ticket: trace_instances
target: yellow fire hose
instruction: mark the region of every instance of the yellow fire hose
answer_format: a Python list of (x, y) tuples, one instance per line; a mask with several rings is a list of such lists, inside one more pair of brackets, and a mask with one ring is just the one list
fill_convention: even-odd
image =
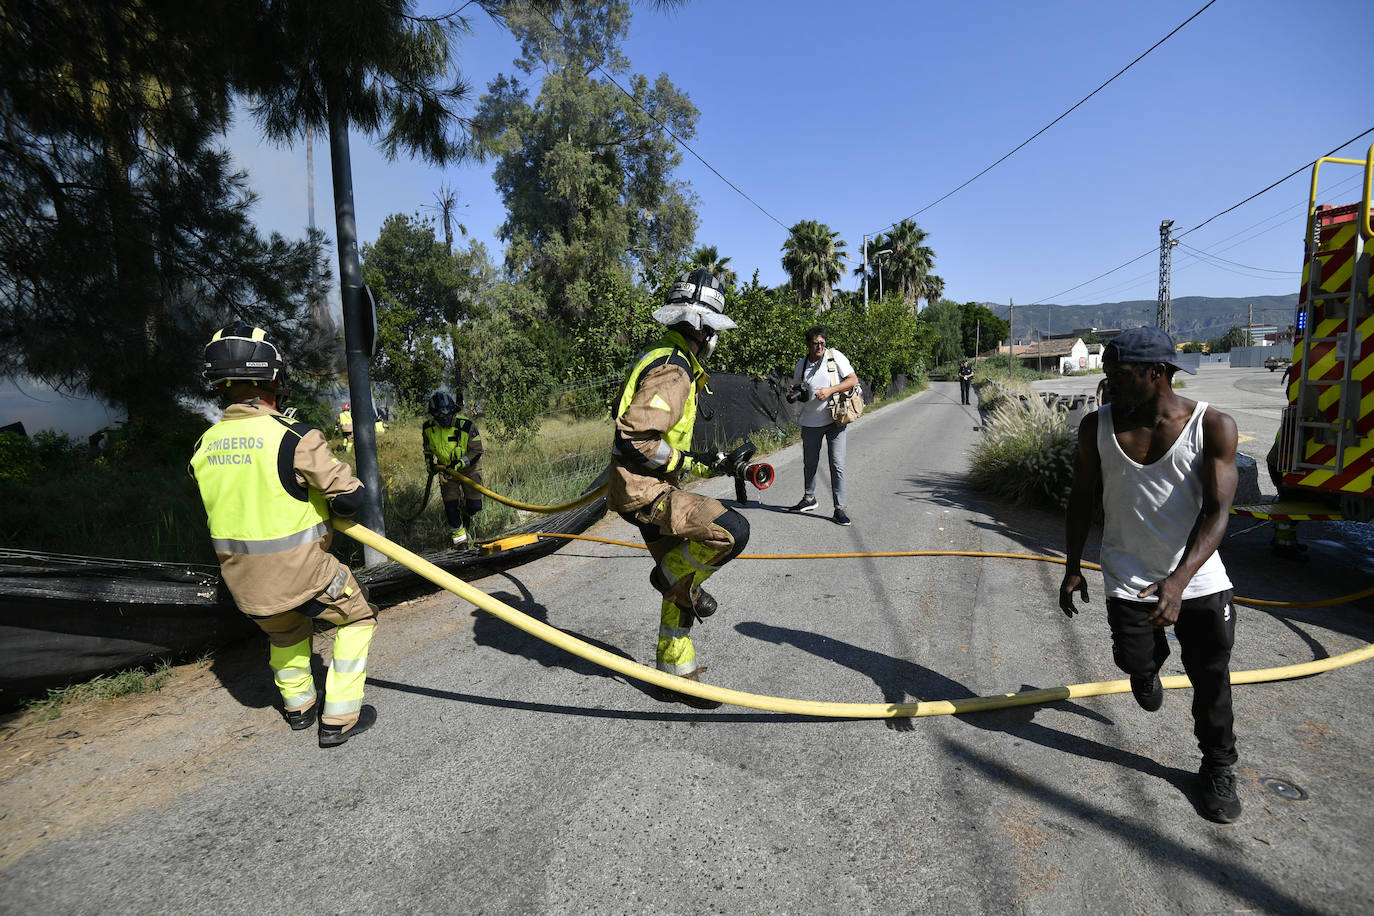
[[(854, 703), (799, 700), (744, 692), (680, 678), (602, 650), (518, 611), (367, 528), (348, 520), (333, 519), (335, 529), (378, 551), (452, 593), (537, 638), (625, 676), (694, 696), (744, 707), (789, 714), (839, 718), (895, 718), (958, 714), (1130, 691), (1129, 679), (1032, 690), (991, 696), (909, 703)], [(1302, 677), (1357, 663), (1374, 656), (1374, 642), (1361, 648), (1325, 659), (1281, 667), (1231, 673), (1232, 684), (1264, 682)], [(875, 554), (810, 555), (815, 556), (908, 556), (943, 555), (1010, 557), (1062, 562), (1059, 558), (1012, 554), (989, 554), (965, 551), (906, 551)], [(1163, 686), (1168, 689), (1192, 686), (1186, 676), (1162, 677)], [(641, 545), (586, 536), (559, 535), (569, 539), (580, 539), (636, 547)], [(1352, 600), (1374, 593), (1372, 589), (1330, 602)], [(529, 535), (506, 540), (530, 544), (538, 535)], [(781, 558), (781, 555), (758, 555), (754, 558)]]
[(607, 492), (608, 485), (604, 484), (568, 503), (550, 506), (528, 504), (508, 498), (487, 488), (458, 471), (449, 468), (448, 473), (465, 485), (473, 488), (488, 497), (508, 506), (521, 510), (544, 514), (552, 514), (583, 506), (599, 498)]

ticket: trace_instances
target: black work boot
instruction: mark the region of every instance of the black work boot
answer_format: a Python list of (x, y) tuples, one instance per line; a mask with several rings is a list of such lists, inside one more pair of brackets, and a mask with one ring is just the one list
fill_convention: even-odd
[(1199, 801), (1204, 817), (1217, 823), (1230, 824), (1241, 816), (1242, 806), (1237, 793), (1235, 776), (1231, 767), (1210, 764), (1204, 761), (1199, 772), (1198, 782), (1199, 788)]
[[(702, 619), (712, 616), (718, 610), (718, 604), (712, 595), (699, 586), (691, 590), (692, 603), (690, 607), (682, 607), (675, 598), (673, 603), (678, 604), (679, 609), (697, 619)], [(650, 582), (652, 587), (665, 597), (669, 597), (670, 588), (666, 583), (659, 568), (655, 565), (650, 574)]]
[(698, 587), (693, 592), (692, 597), (693, 601), (691, 611), (695, 618), (702, 619), (712, 616), (718, 609), (717, 601), (712, 595), (702, 588)]
[(1161, 708), (1164, 698), (1164, 692), (1160, 676), (1156, 673), (1152, 676), (1143, 677), (1131, 676), (1130, 681), (1132, 693), (1142, 709), (1151, 712), (1157, 711)]
[(335, 725), (328, 725), (321, 722), (318, 732), (318, 743), (321, 748), (335, 747), (347, 742), (350, 738), (370, 728), (377, 721), (377, 714), (375, 708), (368, 704), (364, 704), (359, 711), (359, 717), (356, 722), (345, 730), (345, 726)]
[[(698, 709), (707, 710), (719, 708), (723, 704), (719, 701), (711, 700), (661, 687), (655, 687), (654, 698), (662, 702), (680, 702)], [(700, 673), (707, 669), (703, 666), (682, 677), (686, 680), (700, 681)]]
[(282, 710), (284, 716), (291, 729), (298, 731), (307, 729), (315, 724), (319, 704), (313, 704), (304, 710)]

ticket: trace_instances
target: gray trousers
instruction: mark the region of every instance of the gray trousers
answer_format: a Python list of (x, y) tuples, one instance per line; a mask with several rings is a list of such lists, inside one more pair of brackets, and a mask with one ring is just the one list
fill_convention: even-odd
[(831, 485), (835, 508), (846, 508), (845, 495), (845, 464), (847, 427), (839, 426), (832, 423), (826, 427), (801, 427), (804, 464), (804, 479), (805, 497), (815, 498), (817, 474), (821, 444), (824, 439), (827, 443)]

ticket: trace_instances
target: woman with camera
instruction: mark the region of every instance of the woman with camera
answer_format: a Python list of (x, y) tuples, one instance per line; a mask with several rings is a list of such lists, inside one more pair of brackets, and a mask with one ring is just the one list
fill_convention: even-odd
[(827, 403), (832, 396), (850, 391), (858, 386), (858, 379), (848, 359), (838, 349), (828, 348), (823, 326), (815, 325), (805, 332), (807, 355), (797, 362), (787, 401), (803, 405), (799, 419), (802, 435), (804, 466), (804, 497), (791, 510), (797, 512), (816, 511), (816, 477), (822, 440), (827, 443), (835, 522), (846, 526), (852, 524), (845, 507), (845, 471), (846, 427), (835, 423)]

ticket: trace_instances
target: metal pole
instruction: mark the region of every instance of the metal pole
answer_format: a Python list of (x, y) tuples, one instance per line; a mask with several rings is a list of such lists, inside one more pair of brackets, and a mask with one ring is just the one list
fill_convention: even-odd
[(306, 143), (307, 175), (308, 219), (308, 226), (312, 231), (315, 227), (314, 166), (313, 147), (313, 129), (307, 129), (305, 139)]
[(884, 296), (883, 287), (882, 262), (880, 258), (877, 263), (879, 275), (879, 296), (880, 302), (883, 301)]
[(1015, 360), (1015, 356), (1014, 349), (1015, 345), (1014, 324), (1014, 299), (1009, 298), (1009, 337), (1010, 341), (1009, 348), (1008, 369), (1009, 373), (1014, 370)]
[[(375, 426), (376, 420), (370, 381), (371, 338), (375, 333), (370, 312), (364, 313), (352, 178), (347, 115), (339, 92), (332, 88), (329, 98), (329, 124), (341, 295), (350, 397), (354, 414), (354, 443), (359, 475), (366, 489), (364, 503), (358, 514), (358, 522), (384, 536), (380, 478), (376, 448)], [(364, 546), (364, 563), (369, 566), (385, 562), (385, 556), (372, 547)]]
[(868, 269), (867, 246), (869, 237), (865, 234), (863, 237), (863, 271), (864, 293), (864, 299), (865, 313), (867, 311), (869, 304)]

